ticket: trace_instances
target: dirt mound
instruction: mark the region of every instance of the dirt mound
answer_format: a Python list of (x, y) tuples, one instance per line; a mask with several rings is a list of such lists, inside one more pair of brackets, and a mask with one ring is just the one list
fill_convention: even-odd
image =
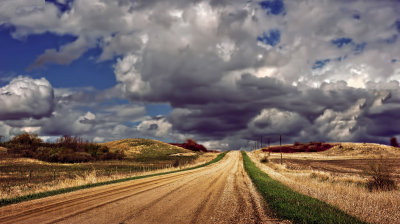
[(118, 150), (122, 150), (128, 158), (151, 157), (161, 157), (179, 153), (188, 153), (192, 152), (192, 151), (176, 146), (165, 143), (160, 141), (147, 139), (134, 138), (132, 139), (127, 139), (117, 140), (105, 143), (101, 143), (109, 147), (111, 151)]

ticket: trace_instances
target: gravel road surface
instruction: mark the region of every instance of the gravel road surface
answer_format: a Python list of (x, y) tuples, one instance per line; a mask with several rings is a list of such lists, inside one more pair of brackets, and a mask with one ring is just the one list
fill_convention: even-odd
[(0, 223), (76, 223), (80, 224), (91, 223), (190, 223), (276, 223), (280, 221), (267, 217), (263, 207), (261, 199), (254, 188), (244, 169), (240, 152), (234, 151), (229, 153), (219, 162), (202, 168), (171, 174), (130, 181), (122, 183), (87, 189), (70, 193), (12, 205), (0, 208)]

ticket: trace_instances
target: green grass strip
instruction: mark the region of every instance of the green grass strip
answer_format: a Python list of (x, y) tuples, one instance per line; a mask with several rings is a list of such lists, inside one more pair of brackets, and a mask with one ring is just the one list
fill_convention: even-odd
[(146, 178), (156, 176), (164, 175), (174, 173), (191, 170), (207, 166), (213, 163), (220, 161), (228, 152), (223, 152), (216, 157), (212, 160), (206, 163), (200, 165), (179, 170), (165, 172), (146, 175), (126, 178), (109, 181), (90, 184), (83, 185), (74, 187), (65, 188), (44, 192), (32, 194), (27, 195), (8, 199), (0, 199), (0, 207), (25, 201), (27, 201), (47, 197), (56, 195), (75, 191), (88, 188), (124, 182), (133, 180)]
[(348, 223), (365, 223), (358, 219), (345, 213), (337, 208), (317, 199), (304, 195), (294, 191), (285, 185), (269, 177), (266, 173), (262, 171), (254, 164), (246, 153), (242, 151), (244, 166), (246, 171), (262, 196), (270, 209), (278, 216), (276, 217), (286, 220), (290, 220), (294, 223)]

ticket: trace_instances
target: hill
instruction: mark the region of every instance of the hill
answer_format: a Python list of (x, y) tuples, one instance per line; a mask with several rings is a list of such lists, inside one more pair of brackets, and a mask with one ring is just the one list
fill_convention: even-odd
[(320, 154), (330, 156), (385, 156), (383, 157), (392, 156), (400, 156), (400, 148), (396, 148), (391, 146), (379, 144), (371, 143), (340, 143), (328, 150), (320, 153)]
[[(323, 143), (322, 145), (326, 147), (330, 146), (328, 149), (315, 151), (302, 152), (290, 153), (286, 153), (282, 150), (285, 154), (285, 158), (302, 159), (327, 159), (366, 158), (392, 157), (400, 158), (400, 148), (396, 148), (391, 146), (379, 144), (371, 143), (356, 143), (346, 142), (342, 143), (330, 143), (329, 144)], [(271, 146), (271, 149), (278, 149), (273, 151), (275, 153), (271, 155), (273, 157), (279, 156), (274, 154), (277, 153), (279, 154), (279, 146)], [(265, 148), (256, 151), (256, 154), (269, 151)], [(286, 145), (282, 148), (292, 148), (293, 146)]]
[(183, 148), (159, 141), (155, 140), (135, 138), (127, 139), (117, 140), (105, 143), (101, 143), (110, 148), (111, 151), (115, 151), (120, 150), (126, 155), (126, 159), (145, 160), (150, 159), (154, 159), (167, 160), (172, 158), (176, 155), (183, 155), (191, 153), (192, 157), (192, 151)]

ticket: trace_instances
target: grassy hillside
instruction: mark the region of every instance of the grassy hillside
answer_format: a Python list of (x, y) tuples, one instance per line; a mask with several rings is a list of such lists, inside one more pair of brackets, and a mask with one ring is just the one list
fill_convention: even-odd
[(196, 156), (196, 154), (193, 154), (192, 151), (183, 148), (159, 141), (155, 140), (135, 138), (133, 139), (125, 139), (108, 142), (103, 144), (110, 148), (111, 151), (115, 151), (120, 150), (126, 155), (126, 159), (142, 160), (146, 161), (150, 159), (166, 160), (170, 160), (174, 159), (176, 154), (180, 154), (181, 156), (187, 154), (191, 156)]
[[(361, 159), (378, 158), (382, 157), (387, 158), (400, 158), (400, 148), (396, 148), (391, 146), (379, 144), (371, 143), (342, 143), (330, 143), (335, 146), (325, 151), (315, 152), (284, 153), (284, 158), (301, 159), (324, 159), (322, 160), (331, 159)], [(280, 158), (280, 153), (278, 152), (276, 153), (271, 153), (270, 158)], [(255, 153), (258, 154), (267, 153), (260, 150), (256, 150)]]
[(397, 148), (390, 146), (380, 144), (368, 143), (341, 143), (326, 151), (325, 152), (321, 152), (322, 155), (335, 156), (390, 156), (400, 156), (400, 148)]

